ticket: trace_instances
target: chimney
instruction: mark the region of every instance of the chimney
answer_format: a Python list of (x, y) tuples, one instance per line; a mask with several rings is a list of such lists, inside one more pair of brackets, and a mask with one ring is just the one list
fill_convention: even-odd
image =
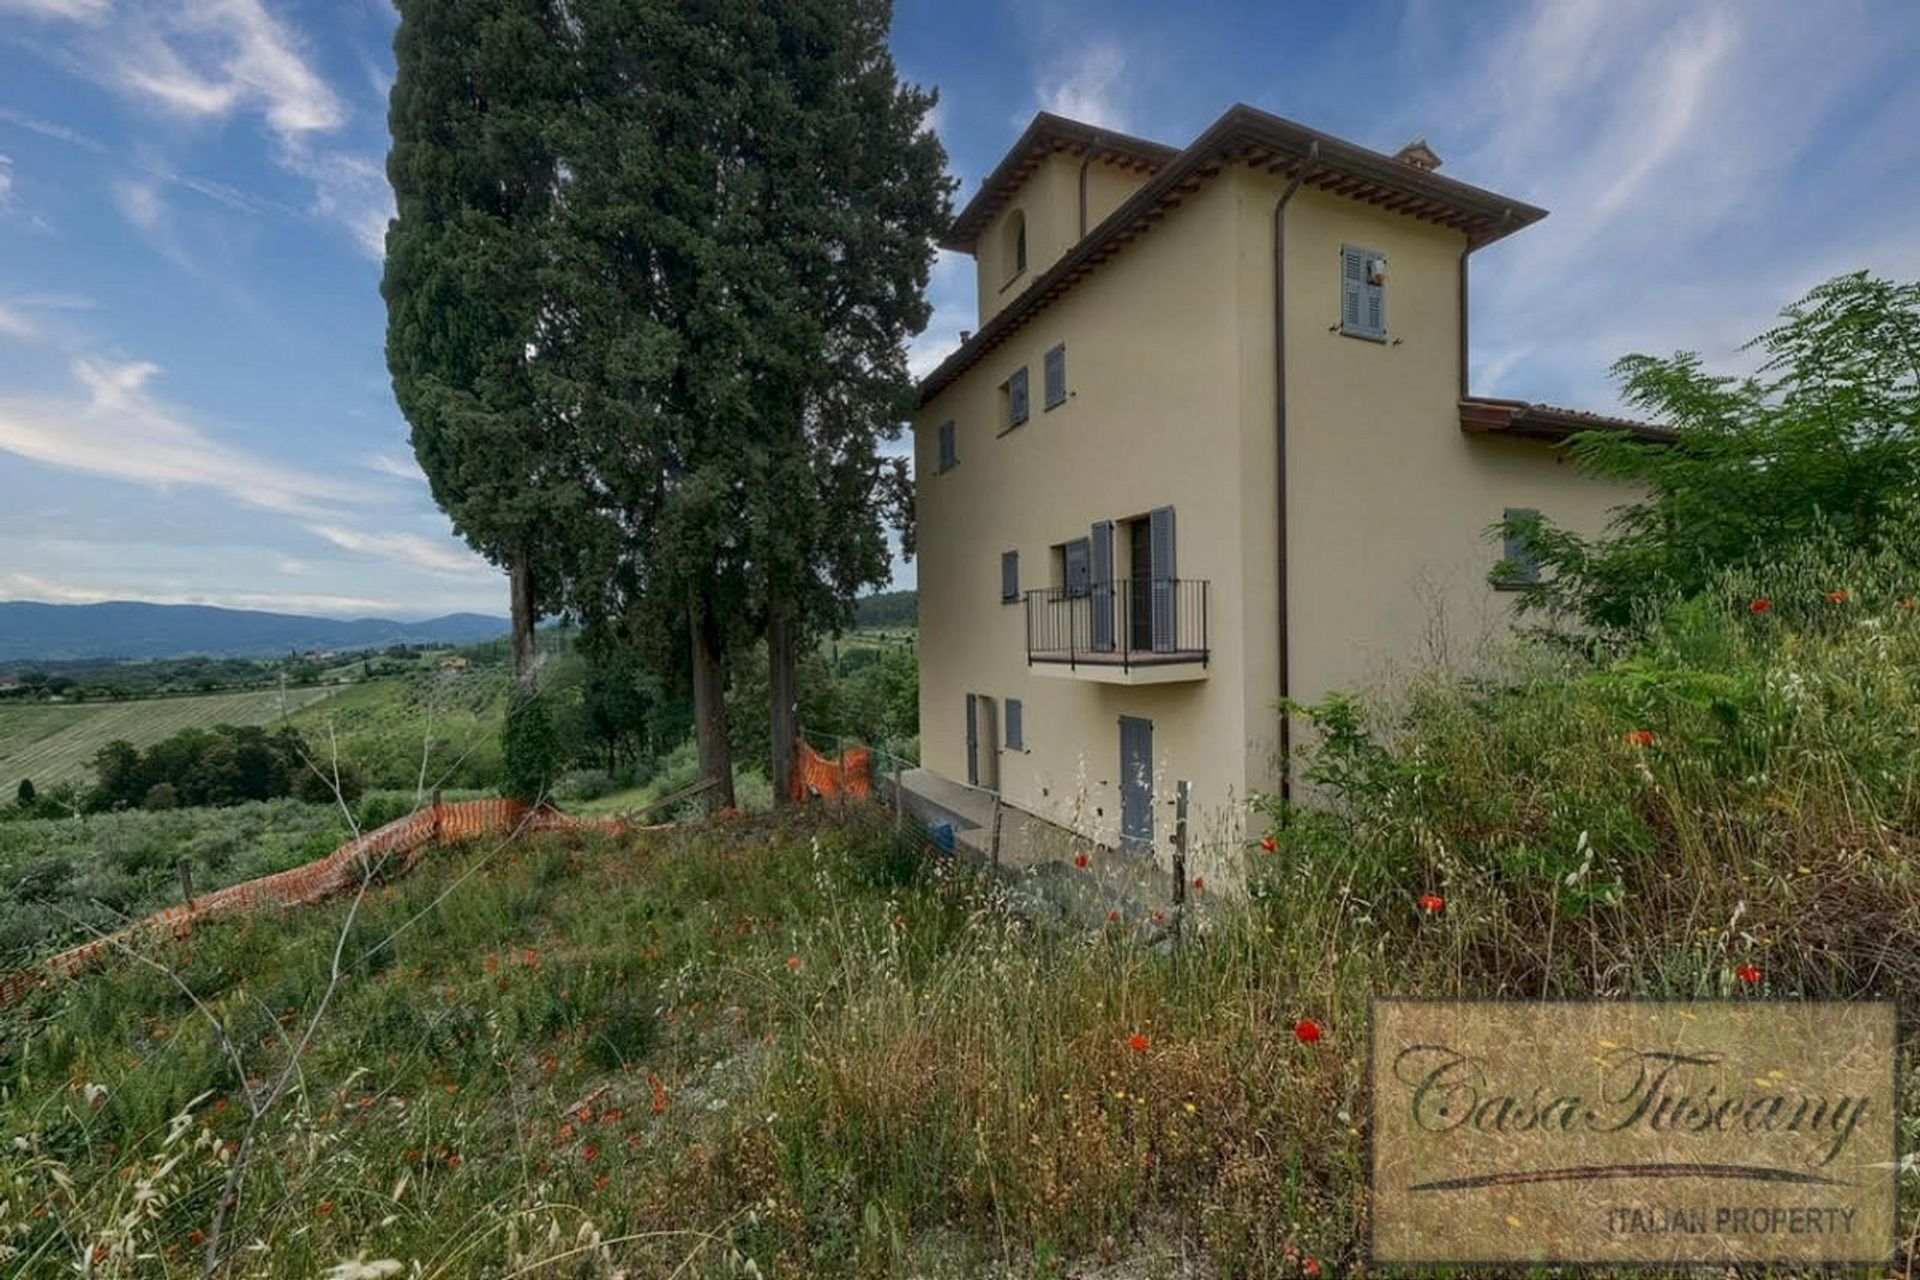
[(973, 335), (971, 330), (963, 329), (959, 331), (959, 337), (962, 344), (970, 340)]
[(1420, 170), (1430, 172), (1438, 169), (1441, 165), (1441, 159), (1428, 145), (1423, 137), (1411, 142), (1399, 150), (1393, 158), (1398, 161)]

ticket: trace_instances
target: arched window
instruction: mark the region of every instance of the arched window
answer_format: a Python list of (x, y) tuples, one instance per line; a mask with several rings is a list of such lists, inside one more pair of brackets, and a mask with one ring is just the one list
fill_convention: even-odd
[(1005, 259), (1011, 265), (1007, 275), (1011, 279), (1023, 273), (1027, 266), (1027, 243), (1025, 221), (1023, 211), (1015, 209), (1008, 216), (1005, 229)]

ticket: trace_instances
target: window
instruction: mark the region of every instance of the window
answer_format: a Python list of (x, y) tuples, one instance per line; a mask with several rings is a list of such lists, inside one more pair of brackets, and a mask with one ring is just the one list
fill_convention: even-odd
[(1342, 297), (1340, 331), (1346, 335), (1381, 341), (1386, 337), (1384, 293), (1387, 276), (1387, 262), (1383, 254), (1350, 244), (1342, 246)]
[(1018, 553), (1016, 549), (1003, 552), (1001, 559), (1002, 593), (1001, 600), (1005, 603), (1017, 602), (1020, 598), (1019, 583)]
[(1008, 264), (1007, 279), (1009, 283), (1027, 269), (1027, 242), (1024, 215), (1021, 210), (1014, 210), (1008, 216), (1004, 231), (1005, 257)]
[(1023, 365), (1013, 373), (1001, 387), (1003, 433), (1024, 424), (1029, 418), (1028, 368)]
[[(1509, 528), (1504, 535), (1502, 564), (1496, 572), (1495, 585), (1501, 590), (1521, 590), (1540, 583), (1540, 567), (1522, 538)], [(1540, 513), (1536, 508), (1506, 508), (1503, 514), (1503, 523), (1508, 524), (1517, 521), (1539, 519)]]
[(1004, 702), (1005, 715), (1004, 719), (1005, 739), (1005, 747), (1010, 750), (1024, 750), (1023, 721), (1023, 705), (1021, 699), (1007, 698)]
[(1064, 403), (1067, 398), (1066, 367), (1066, 345), (1062, 343), (1050, 349), (1044, 357), (1044, 379), (1045, 409), (1050, 409)]
[(957, 436), (956, 423), (950, 419), (938, 427), (939, 471), (945, 471), (957, 465)]

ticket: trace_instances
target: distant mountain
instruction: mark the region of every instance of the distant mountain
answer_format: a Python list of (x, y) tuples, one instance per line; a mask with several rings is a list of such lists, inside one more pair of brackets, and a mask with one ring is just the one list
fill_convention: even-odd
[(0, 663), (94, 659), (150, 659), (192, 656), (263, 657), (298, 651), (366, 649), (400, 643), (466, 645), (497, 638), (508, 629), (505, 619), (462, 613), (411, 623), (378, 618), (343, 620), (202, 606), (115, 602), (87, 605), (0, 602)]

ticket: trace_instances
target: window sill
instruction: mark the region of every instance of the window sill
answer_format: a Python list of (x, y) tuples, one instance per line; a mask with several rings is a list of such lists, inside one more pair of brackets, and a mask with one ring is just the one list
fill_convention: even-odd
[(1388, 335), (1384, 332), (1376, 334), (1370, 332), (1351, 330), (1342, 326), (1337, 330), (1341, 336), (1357, 339), (1385, 346), (1389, 340)]

